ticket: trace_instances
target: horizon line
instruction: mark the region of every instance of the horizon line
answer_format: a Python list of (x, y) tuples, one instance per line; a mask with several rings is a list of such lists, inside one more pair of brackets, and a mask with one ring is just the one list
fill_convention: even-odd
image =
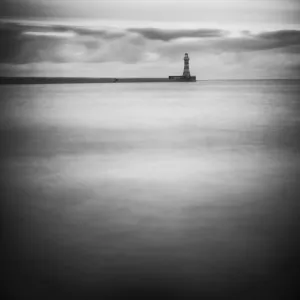
[[(167, 77), (112, 77), (88, 77), (62, 76), (11, 76), (0, 76), (0, 79), (63, 79), (115, 79), (168, 79), (168, 75)], [(214, 78), (212, 79), (197, 79), (196, 81), (244, 81), (265, 80), (300, 80), (300, 78)]]

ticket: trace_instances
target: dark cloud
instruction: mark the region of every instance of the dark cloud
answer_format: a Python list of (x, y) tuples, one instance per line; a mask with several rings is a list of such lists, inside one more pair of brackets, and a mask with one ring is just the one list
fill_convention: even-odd
[[(96, 29), (91, 29), (77, 26), (65, 25), (50, 25), (29, 23), (17, 23), (2, 20), (0, 23), (0, 63), (23, 63), (44, 61), (53, 62), (63, 62), (72, 61), (75, 57), (64, 55), (59, 49), (68, 44), (70, 49), (82, 46), (89, 50), (97, 50), (104, 41), (109, 42), (126, 36), (126, 32), (112, 30)], [(89, 61), (89, 57), (83, 60)]]
[(225, 41), (223, 46), (225, 50), (227, 47), (228, 49), (232, 48), (233, 51), (253, 51), (268, 50), (282, 48), (287, 50), (294, 46), (300, 45), (300, 30), (280, 30), (278, 31), (263, 32), (255, 35), (251, 34), (242, 38)]
[(263, 32), (259, 34), (254, 35), (250, 35), (251, 38), (244, 42), (244, 49), (242, 46), (242, 50), (263, 50), (279, 48), (291, 48), (289, 47), (300, 45), (300, 30), (279, 30), (277, 31)]
[(138, 33), (148, 39), (156, 40), (169, 41), (175, 39), (188, 37), (203, 38), (208, 38), (221, 37), (225, 36), (230, 32), (226, 31), (217, 29), (198, 29), (192, 30), (186, 29), (176, 30), (172, 30), (153, 28), (131, 28), (127, 31)]
[[(247, 52), (280, 49), (284, 52), (295, 53), (299, 53), (300, 39), (300, 30), (284, 30), (264, 32), (257, 34), (253, 34), (249, 31), (241, 31), (239, 37), (231, 37), (230, 32), (217, 29), (169, 30), (165, 29), (143, 28), (130, 28), (128, 32), (135, 32), (140, 34), (145, 38), (149, 40), (159, 40), (169, 42), (167, 45), (168, 53), (172, 53), (172, 48), (177, 47), (180, 52), (185, 51), (185, 49), (196, 50), (203, 52), (221, 53), (226, 52)], [(179, 38), (183, 38), (185, 37), (191, 37), (196, 39), (193, 41), (185, 42), (184, 45), (179, 43), (174, 44)], [(163, 45), (161, 49), (165, 48)]]
[(59, 61), (59, 57), (56, 57), (55, 48), (60, 42), (54, 37), (35, 36), (25, 35), (24, 33), (32, 30), (31, 26), (27, 26), (23, 27), (18, 24), (8, 24), (0, 21), (0, 63), (23, 63), (45, 61)]
[(0, 0), (0, 17), (19, 18), (44, 18), (52, 16), (57, 15), (57, 11), (55, 11), (53, 7), (48, 3), (52, 1), (43, 1), (23, 0)]
[(259, 37), (264, 39), (268, 39), (284, 41), (288, 42), (289, 41), (298, 41), (299, 44), (300, 35), (300, 31), (298, 30), (277, 30), (279, 31), (264, 32), (257, 35)]
[[(34, 62), (96, 62), (119, 61), (129, 63), (133, 63), (143, 60), (149, 51), (171, 59), (185, 52), (218, 54), (223, 53), (238, 53), (269, 50), (280, 51), (289, 55), (300, 53), (300, 31), (294, 30), (283, 30), (253, 34), (248, 31), (242, 31), (240, 37), (231, 37), (227, 31), (215, 29), (191, 29), (173, 30), (146, 28), (133, 28), (120, 30), (103, 28), (96, 29), (69, 25), (53, 25), (44, 23), (24, 22), (11, 22), (1, 20), (0, 25), (0, 63), (12, 64), (22, 64)], [(178, 38), (191, 37), (194, 39), (183, 42)]]
[(296, 30), (279, 30), (281, 31), (264, 32), (257, 34), (253, 34), (248, 31), (240, 32), (241, 36), (237, 37), (224, 36), (219, 38), (211, 39), (198, 39), (187, 41), (183, 43), (176, 40), (170, 42), (159, 47), (159, 51), (166, 57), (172, 57), (177, 56), (181, 53), (185, 52), (217, 54), (228, 53), (242, 53), (264, 51), (280, 52), (288, 54), (296, 53), (300, 53), (300, 31)]
[(3, 62), (10, 62), (17, 55), (19, 51), (19, 47), (21, 44), (21, 32), (17, 30), (13, 26), (11, 27), (1, 26), (1, 22), (0, 24), (0, 63)]
[(46, 33), (50, 31), (59, 33), (72, 32), (78, 35), (97, 37), (102, 37), (108, 39), (120, 38), (126, 34), (126, 32), (121, 30), (117, 31), (115, 30), (95, 29), (84, 27), (77, 26), (73, 25), (62, 25), (35, 23), (28, 23), (4, 21), (0, 21), (0, 28), (20, 32), (32, 31), (41, 33), (46, 32)]

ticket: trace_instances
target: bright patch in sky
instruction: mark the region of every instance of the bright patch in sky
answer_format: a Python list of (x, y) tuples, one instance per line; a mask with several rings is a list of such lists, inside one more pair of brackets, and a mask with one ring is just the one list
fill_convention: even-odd
[(23, 33), (24, 35), (41, 36), (56, 37), (60, 38), (59, 37), (63, 38), (74, 37), (75, 35), (75, 33), (71, 32), (40, 32), (28, 31)]

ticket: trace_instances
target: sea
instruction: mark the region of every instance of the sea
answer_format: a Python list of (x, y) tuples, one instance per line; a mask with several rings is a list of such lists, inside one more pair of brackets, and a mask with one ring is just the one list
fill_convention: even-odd
[(299, 269), (300, 135), (300, 80), (222, 80), (172, 83), (132, 83), (17, 85), (0, 85), (0, 115), (1, 215), (2, 231), (1, 262), (6, 293), (13, 299), (252, 299), (291, 299)]

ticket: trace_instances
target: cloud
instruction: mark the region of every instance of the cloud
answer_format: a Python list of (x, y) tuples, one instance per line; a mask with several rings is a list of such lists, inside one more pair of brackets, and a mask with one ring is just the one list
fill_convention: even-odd
[(248, 34), (240, 38), (223, 40), (218, 42), (216, 46), (219, 46), (221, 50), (226, 51), (242, 52), (253, 51), (258, 51), (276, 49), (280, 48), (287, 49), (292, 46), (300, 45), (300, 30), (280, 30), (278, 31), (264, 32), (257, 34)]
[(281, 31), (264, 32), (256, 34), (252, 34), (251, 32), (243, 31), (240, 32), (238, 37), (226, 36), (222, 36), (218, 38), (210, 39), (197, 38), (181, 40), (173, 40), (160, 45), (158, 50), (165, 58), (172, 59), (185, 52), (193, 53), (195, 55), (202, 55), (206, 53), (220, 55), (223, 53), (251, 53), (256, 52), (255, 55), (262, 55), (257, 52), (273, 52), (277, 51), (288, 54), (295, 54), (300, 53), (300, 31), (296, 30), (279, 30)]
[(18, 48), (19, 44), (20, 32), (13, 29), (15, 28), (3, 28), (0, 22), (0, 63), (3, 62), (10, 62), (14, 56), (15, 57), (18, 53)]
[[(115, 60), (126, 60), (126, 52), (116, 50), (123, 47), (118, 44), (123, 43), (128, 45), (124, 50), (128, 49), (131, 44), (133, 49), (138, 44), (143, 44), (138, 41), (139, 37), (127, 34), (121, 30), (113, 29), (108, 30), (104, 29), (97, 29), (83, 28), (75, 26), (39, 24), (28, 24), (5, 22), (0, 22), (0, 63), (11, 63), (48, 62), (76, 62), (79, 60), (86, 62), (92, 61), (91, 57), (96, 61), (112, 60), (112, 53), (115, 53)], [(102, 52), (104, 57), (98, 57)], [(104, 53), (103, 49), (106, 49), (108, 53)], [(133, 53), (128, 53), (131, 57)]]
[[(107, 39), (123, 38), (127, 33), (123, 30), (113, 28), (107, 29), (100, 29), (98, 28), (96, 29), (85, 27), (66, 25), (48, 25), (47, 28), (48, 30), (52, 29), (54, 33), (55, 32), (61, 33), (68, 32), (72, 32), (78, 35), (83, 36), (101, 37)], [(39, 29), (45, 29), (45, 27), (43, 27)], [(36, 29), (39, 27), (37, 26), (34, 28)]]
[[(250, 31), (231, 32), (218, 29), (190, 29), (174, 30), (158, 28), (125, 28), (101, 27), (97, 28), (68, 25), (58, 25), (45, 23), (15, 22), (0, 21), (0, 69), (8, 73), (9, 66), (27, 64), (27, 68), (22, 68), (22, 72), (32, 66), (41, 73), (44, 68), (38, 68), (36, 64), (44, 64), (48, 69), (52, 62), (56, 67), (60, 64), (64, 64), (64, 70), (69, 70), (66, 64), (85, 64), (92, 68), (92, 64), (102, 65), (112, 63), (116, 70), (125, 70), (138, 72), (138, 66), (144, 70), (157, 70), (158, 74), (162, 72), (162, 66), (171, 72), (181, 68), (183, 53), (188, 52), (191, 57), (192, 68), (197, 74), (197, 66), (208, 69), (212, 63), (219, 74), (237, 71), (242, 72), (243, 68), (253, 68), (258, 72), (270, 73), (270, 69), (275, 69), (274, 74), (278, 74), (284, 68), (297, 72), (299, 68), (292, 68), (293, 64), (298, 64), (299, 60), (295, 57), (300, 53), (300, 30), (289, 30), (267, 31), (254, 34)], [(269, 58), (277, 56), (278, 61), (271, 64)], [(135, 63), (139, 63), (137, 67), (133, 68)], [(53, 67), (51, 72), (56, 71)], [(115, 67), (119, 64), (120, 68)], [(87, 66), (82, 68), (86, 70)]]
[(168, 29), (148, 28), (131, 28), (127, 30), (129, 31), (138, 33), (148, 39), (156, 40), (169, 41), (174, 39), (190, 37), (207, 38), (221, 37), (225, 36), (230, 33), (227, 31), (216, 29), (191, 29), (193, 30), (186, 29), (178, 30), (180, 29), (172, 30)]

